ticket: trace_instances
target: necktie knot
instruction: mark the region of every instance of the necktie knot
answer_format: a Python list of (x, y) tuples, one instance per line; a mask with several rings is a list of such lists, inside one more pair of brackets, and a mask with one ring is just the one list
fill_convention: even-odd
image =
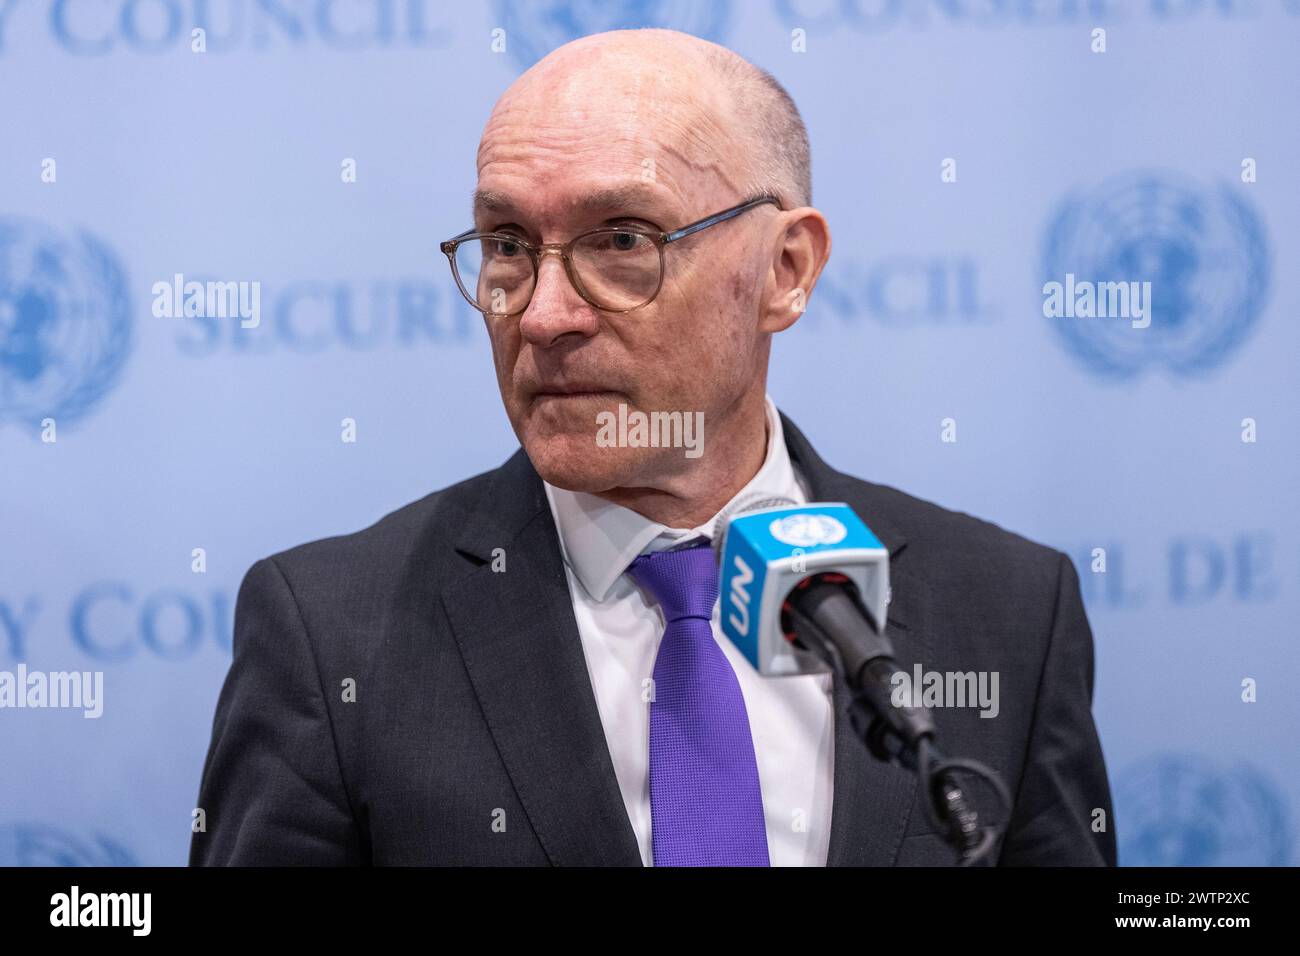
[(661, 551), (640, 556), (628, 567), (628, 573), (642, 586), (653, 594), (662, 609), (667, 624), (687, 617), (711, 620), (714, 605), (718, 597), (718, 571), (712, 547), (707, 544), (673, 551)]

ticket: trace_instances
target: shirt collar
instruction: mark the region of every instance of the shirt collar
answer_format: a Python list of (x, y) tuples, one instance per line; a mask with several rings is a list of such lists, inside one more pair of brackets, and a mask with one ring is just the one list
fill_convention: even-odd
[(597, 601), (603, 601), (632, 560), (645, 551), (665, 550), (699, 537), (712, 538), (719, 515), (740, 498), (759, 495), (785, 497), (801, 504), (807, 502), (807, 495), (789, 457), (780, 417), (770, 396), (765, 396), (767, 445), (764, 462), (752, 479), (716, 514), (703, 524), (691, 529), (670, 528), (629, 509), (588, 493), (571, 491), (543, 482), (560, 539), (563, 558), (586, 591)]

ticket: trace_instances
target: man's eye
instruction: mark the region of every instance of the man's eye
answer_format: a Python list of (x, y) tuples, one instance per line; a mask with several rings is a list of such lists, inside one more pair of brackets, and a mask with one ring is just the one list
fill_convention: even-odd
[(502, 257), (511, 257), (519, 253), (522, 250), (519, 244), (510, 240), (497, 238), (493, 240), (494, 250), (495, 254)]
[(614, 231), (596, 234), (592, 237), (593, 241), (592, 247), (607, 253), (624, 253), (641, 251), (651, 244), (651, 239), (640, 231), (630, 231)]

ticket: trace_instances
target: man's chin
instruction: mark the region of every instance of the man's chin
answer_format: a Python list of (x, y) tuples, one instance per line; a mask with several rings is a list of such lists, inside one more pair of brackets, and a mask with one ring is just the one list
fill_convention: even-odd
[(644, 463), (641, 449), (597, 447), (592, 433), (578, 434), (558, 433), (530, 439), (525, 442), (525, 449), (536, 471), (547, 483), (571, 491), (597, 494), (616, 488), (638, 485), (637, 476)]

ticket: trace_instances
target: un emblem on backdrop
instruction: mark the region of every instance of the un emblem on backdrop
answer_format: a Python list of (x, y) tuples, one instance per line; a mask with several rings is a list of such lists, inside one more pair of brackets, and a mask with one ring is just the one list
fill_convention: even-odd
[(541, 0), (524, 4), (514, 0), (496, 0), (497, 21), (506, 31), (506, 48), (523, 69), (527, 69), (554, 49), (579, 37), (610, 30), (652, 27), (676, 29), (717, 43), (729, 22), (730, 0), (702, 3), (691, 0)]
[(1241, 186), (1203, 187), (1172, 173), (1139, 172), (1110, 179), (1092, 191), (1069, 196), (1059, 207), (1047, 230), (1042, 269), (1044, 282), (1064, 282), (1067, 274), (1092, 283), (1151, 281), (1150, 326), (1138, 329), (1112, 318), (1055, 317), (1048, 320), (1075, 358), (1100, 377), (1128, 380), (1155, 366), (1181, 377), (1201, 375), (1220, 364), (1244, 341), (1259, 317), (1269, 284), (1268, 248), (1262, 221), (1240, 194)]
[(1116, 786), (1116, 814), (1120, 864), (1127, 866), (1281, 866), (1291, 864), (1291, 838), (1283, 796), (1267, 777), (1244, 765), (1221, 769), (1200, 758), (1172, 754), (1160, 756), (1129, 769)]
[(86, 415), (118, 380), (132, 343), (130, 305), (125, 272), (111, 250), (87, 233), (63, 235), (41, 224), (22, 219), (0, 218), (0, 423), (17, 420), (35, 426), (48, 415), (62, 425)]
[(127, 850), (109, 839), (97, 835), (94, 842), (82, 841), (64, 830), (41, 824), (0, 825), (0, 867), (131, 866), (138, 866), (137, 862)]

